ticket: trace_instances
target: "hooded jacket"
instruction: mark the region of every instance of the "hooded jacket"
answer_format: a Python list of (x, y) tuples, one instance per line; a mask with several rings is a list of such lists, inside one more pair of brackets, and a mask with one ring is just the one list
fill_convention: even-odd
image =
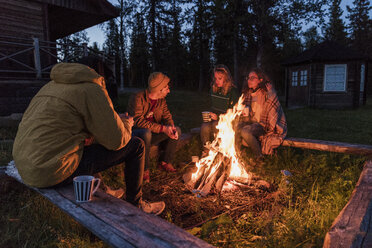
[(86, 138), (92, 138), (98, 143), (110, 150), (118, 150), (124, 147), (131, 138), (131, 128), (127, 121), (121, 119), (114, 109), (105, 87), (104, 78), (87, 66), (75, 63), (61, 63), (54, 66), (51, 71), (51, 81), (41, 88), (32, 100), (24, 114), (18, 129), (13, 148), (13, 156), (16, 166), (23, 181), (28, 185), (35, 187), (48, 187), (60, 183), (72, 174), (78, 166), (83, 153), (84, 142)]

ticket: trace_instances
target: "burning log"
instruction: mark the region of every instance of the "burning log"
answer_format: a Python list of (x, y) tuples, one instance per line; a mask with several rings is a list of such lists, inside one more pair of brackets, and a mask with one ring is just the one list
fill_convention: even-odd
[(212, 191), (221, 192), (223, 186), (227, 179), (235, 180), (241, 183), (249, 183), (249, 176), (244, 168), (243, 164), (239, 159), (235, 150), (235, 134), (233, 122), (237, 116), (239, 116), (244, 108), (243, 101), (243, 97), (241, 97), (238, 102), (233, 108), (228, 110), (226, 114), (221, 115), (217, 126), (218, 132), (215, 140), (208, 144), (209, 154), (196, 163), (197, 171), (193, 173), (191, 172), (186, 173), (183, 177), (185, 184), (204, 197)]

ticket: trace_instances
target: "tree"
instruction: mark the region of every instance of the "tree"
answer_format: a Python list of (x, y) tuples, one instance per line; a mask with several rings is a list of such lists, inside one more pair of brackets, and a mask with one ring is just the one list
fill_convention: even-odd
[(82, 31), (75, 33), (58, 40), (57, 39), (57, 43), (61, 46), (61, 51), (58, 55), (62, 61), (74, 61), (78, 60), (82, 55), (83, 57), (82, 51), (80, 47), (84, 44), (88, 44), (89, 40), (89, 38), (86, 31)]
[(181, 9), (180, 4), (184, 1), (176, 0), (166, 0), (168, 7), (165, 11), (164, 21), (170, 29), (164, 29), (165, 32), (168, 32), (167, 36), (166, 36), (168, 40), (164, 40), (161, 44), (167, 44), (162, 54), (166, 54), (166, 58), (164, 58), (164, 65), (167, 69), (171, 78), (177, 88), (178, 87), (184, 84), (185, 80), (184, 75), (186, 60), (186, 52), (184, 46), (182, 42), (181, 31), (181, 27), (183, 24), (183, 20), (181, 14)]
[(129, 27), (129, 22), (131, 19), (132, 13), (134, 6), (134, 2), (130, 0), (117, 0), (117, 4), (115, 6), (120, 10), (120, 15), (118, 18), (109, 21), (106, 27), (106, 40), (104, 46), (107, 50), (110, 55), (115, 57), (115, 61), (118, 66), (116, 71), (119, 71), (120, 75), (120, 88), (124, 87), (124, 72), (126, 69), (127, 65), (126, 61), (127, 55), (126, 47), (127, 49), (127, 41), (129, 33), (126, 27)]
[(209, 73), (207, 68), (210, 68), (211, 50), (210, 46), (211, 38), (211, 29), (212, 25), (211, 16), (211, 0), (190, 0), (189, 4), (192, 6), (187, 10), (187, 15), (192, 18), (187, 19), (188, 22), (192, 24), (191, 30), (188, 31), (190, 60), (189, 64), (190, 68), (190, 73), (193, 75), (198, 75), (198, 91), (201, 91), (205, 88), (207, 80), (205, 76)]
[(370, 25), (370, 21), (368, 13), (371, 9), (370, 2), (369, 0), (353, 0), (353, 8), (347, 5), (348, 17), (350, 23), (349, 28), (351, 34), (351, 38), (353, 47), (366, 53), (370, 53), (372, 48), (371, 42)]
[(317, 26), (313, 26), (309, 28), (303, 33), (304, 41), (304, 47), (305, 49), (309, 49), (309, 48), (313, 47), (321, 42), (321, 38), (317, 30)]
[(325, 39), (335, 41), (341, 44), (345, 44), (348, 42), (346, 41), (347, 35), (345, 30), (345, 26), (343, 20), (341, 19), (343, 11), (341, 10), (340, 6), (341, 0), (332, 0), (332, 3), (330, 3), (328, 17), (329, 15), (329, 21), (327, 25), (325, 27)]
[(131, 45), (129, 58), (130, 66), (130, 79), (131, 83), (135, 85), (143, 88), (147, 88), (147, 77), (150, 72), (150, 65), (149, 67), (150, 62), (149, 45), (147, 39), (147, 31), (145, 26), (144, 20), (141, 9), (134, 15), (134, 22), (132, 26)]

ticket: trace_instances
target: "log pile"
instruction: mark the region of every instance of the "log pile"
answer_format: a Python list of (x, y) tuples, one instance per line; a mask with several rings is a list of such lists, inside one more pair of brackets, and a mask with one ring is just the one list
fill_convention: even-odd
[(193, 192), (205, 196), (212, 192), (217, 193), (221, 193), (224, 183), (229, 179), (237, 181), (241, 183), (247, 184), (250, 178), (246, 177), (235, 177), (233, 178), (229, 177), (231, 171), (232, 159), (226, 156), (220, 152), (215, 152), (210, 155), (201, 159), (199, 162), (199, 170), (190, 170), (184, 174), (183, 179), (186, 184), (189, 188), (194, 189)]

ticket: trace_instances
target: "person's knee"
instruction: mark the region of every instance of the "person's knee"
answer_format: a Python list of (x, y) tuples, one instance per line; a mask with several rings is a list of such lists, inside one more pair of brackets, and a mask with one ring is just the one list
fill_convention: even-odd
[(137, 137), (132, 137), (131, 141), (134, 145), (135, 146), (143, 150), (145, 146), (145, 144), (143, 140), (141, 138)]
[(251, 131), (252, 131), (250, 126), (246, 126), (242, 128), (241, 131), (241, 137), (246, 141), (250, 141), (253, 137), (254, 139), (254, 137)]
[(143, 130), (143, 134), (142, 137), (144, 141), (146, 144), (151, 142), (152, 137), (152, 133), (151, 130), (146, 128), (146, 129)]

